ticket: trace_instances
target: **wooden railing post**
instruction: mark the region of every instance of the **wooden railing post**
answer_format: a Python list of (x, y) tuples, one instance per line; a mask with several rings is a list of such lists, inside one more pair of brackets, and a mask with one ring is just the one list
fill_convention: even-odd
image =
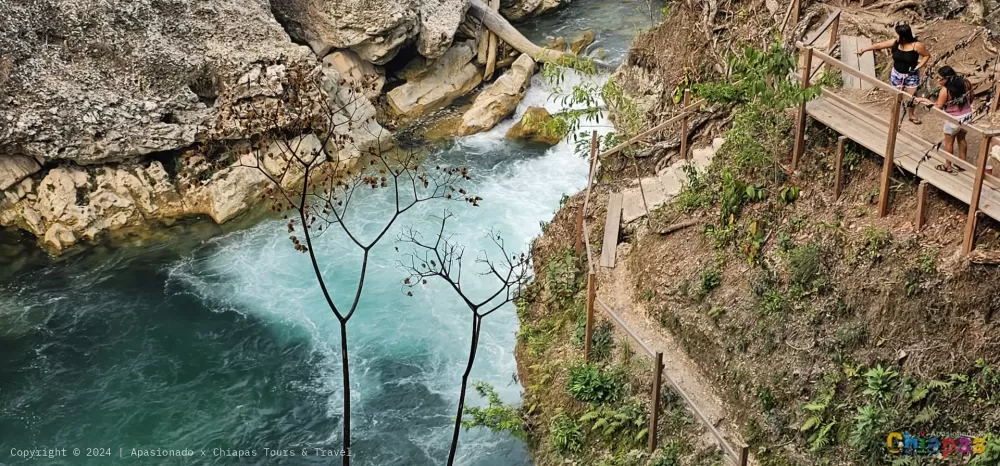
[(581, 203), (578, 212), (576, 225), (575, 238), (575, 250), (577, 259), (582, 257), (583, 251), (583, 230), (584, 208), (584, 204)]
[(789, 25), (793, 30), (798, 23), (801, 12), (801, 4), (800, 0), (793, 0), (791, 14), (789, 20)]
[(986, 163), (990, 153), (990, 147), (992, 140), (992, 136), (988, 135), (984, 135), (982, 139), (979, 156), (976, 167), (976, 176), (975, 176), (964, 235), (963, 248), (963, 254), (969, 254), (975, 247), (975, 234), (977, 217), (985, 172)]
[(690, 105), (690, 89), (685, 89), (683, 96), (683, 106), (685, 110), (684, 116), (682, 122), (680, 135), (681, 151), (682, 158), (687, 159), (688, 157), (688, 139), (689, 113), (686, 112), (686, 108)]
[(650, 411), (650, 423), (647, 435), (649, 438), (649, 451), (651, 454), (657, 449), (657, 435), (658, 431), (657, 427), (661, 397), (661, 389), (663, 365), (663, 356), (662, 352), (656, 351), (655, 356), (653, 378), (653, 382)]
[[(806, 119), (806, 101), (799, 106), (796, 123), (796, 134), (793, 149), (791, 168), (795, 172), (799, 160), (804, 150), (804, 138)], [(800, 57), (801, 84), (804, 90), (809, 87), (812, 56), (812, 46), (808, 46), (801, 50)]]
[(588, 288), (586, 314), (585, 340), (584, 344), (585, 360), (591, 362), (591, 346), (594, 324), (594, 308), (596, 296), (596, 273), (591, 270), (588, 274)]
[(839, 32), (840, 12), (838, 11), (834, 20), (830, 27), (830, 35), (827, 46), (825, 50), (826, 54), (832, 54), (835, 48), (838, 41), (839, 36)]
[(922, 230), (925, 224), (926, 218), (926, 213), (927, 191), (928, 181), (922, 180), (919, 184), (917, 193), (918, 202), (915, 223), (917, 233)]
[[(995, 74), (994, 79), (995, 80), (992, 98), (990, 106), (990, 113), (994, 115), (997, 111), (999, 105), (1000, 107), (1000, 70)], [(1000, 57), (996, 58), (1000, 60)]]
[(740, 449), (740, 455), (739, 459), (738, 466), (747, 466), (749, 457), (749, 447), (745, 445)]
[(839, 200), (842, 192), (843, 176), (843, 161), (846, 137), (841, 135), (838, 139), (835, 161), (836, 166), (835, 173), (835, 183), (834, 190), (835, 200)]
[(900, 123), (900, 115), (902, 100), (902, 93), (897, 93), (893, 102), (889, 122), (889, 129), (881, 179), (880, 186), (879, 206), (878, 211), (879, 217), (885, 217), (888, 212), (888, 202), (889, 190), (894, 161), (894, 156), (896, 141)]

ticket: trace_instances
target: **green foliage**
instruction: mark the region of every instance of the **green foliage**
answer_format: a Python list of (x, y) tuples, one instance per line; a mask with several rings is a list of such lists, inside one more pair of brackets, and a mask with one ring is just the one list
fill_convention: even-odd
[(686, 177), (683, 187), (678, 195), (676, 203), (683, 212), (687, 213), (695, 209), (711, 206), (710, 205), (715, 201), (709, 184), (706, 175), (699, 173), (693, 164), (687, 164), (683, 166)]
[(826, 280), (823, 271), (821, 253), (822, 255), (821, 245), (817, 243), (812, 242), (807, 244), (799, 246), (790, 251), (788, 258), (790, 284), (802, 291), (807, 293), (816, 291), (825, 286)]
[(827, 69), (814, 81), (815, 85), (832, 89), (843, 87), (843, 80), (842, 73), (828, 69)]
[(648, 433), (648, 417), (643, 406), (635, 402), (629, 402), (617, 408), (612, 408), (606, 405), (600, 405), (580, 417), (579, 422), (584, 425), (591, 425), (591, 430), (599, 433), (609, 443), (625, 447), (642, 445), (646, 440)]
[(784, 171), (776, 162), (775, 155), (787, 153), (791, 148), (789, 134), (793, 130), (791, 117), (779, 110), (760, 103), (750, 103), (737, 108), (734, 112), (732, 128), (726, 133), (726, 141), (716, 155), (713, 164), (722, 164), (734, 171), (733, 175), (745, 180), (754, 180), (758, 182), (778, 183), (784, 180)]
[[(594, 358), (599, 361), (607, 359), (610, 355), (614, 345), (613, 324), (608, 321), (602, 321), (594, 327), (591, 343), (591, 351)], [(577, 320), (577, 324), (573, 336), (573, 343), (576, 348), (583, 348), (586, 331), (586, 314), (582, 312)]]
[(703, 294), (707, 294), (716, 288), (721, 284), (721, 273), (717, 268), (713, 267), (702, 271), (700, 277), (700, 290)]
[(655, 460), (651, 462), (649, 466), (681, 466), (682, 464), (680, 459), (686, 452), (688, 450), (687, 445), (678, 440), (674, 440), (660, 448), (659, 455)]
[(986, 443), (984, 452), (974, 456), (968, 466), (983, 466), (1000, 464), (1000, 437), (992, 434), (987, 434), (986, 439)]
[(790, 204), (797, 200), (799, 196), (800, 192), (800, 188), (796, 186), (787, 186), (782, 188), (779, 192), (779, 200), (784, 204)]
[(864, 375), (866, 384), (866, 388), (863, 393), (876, 399), (884, 399), (894, 386), (899, 374), (891, 369), (885, 368), (881, 364), (867, 371)]
[(735, 53), (731, 53), (728, 59), (731, 74), (725, 81), (695, 85), (695, 91), (701, 96), (713, 102), (745, 103), (760, 102), (769, 107), (783, 109), (806, 102), (819, 94), (819, 87), (814, 86), (804, 89), (795, 81), (789, 78), (795, 70), (796, 64), (794, 57), (776, 40), (768, 49), (762, 50), (749, 46), (744, 46)]
[(904, 274), (904, 286), (907, 296), (914, 296), (922, 292), (928, 282), (937, 272), (935, 261), (936, 262), (937, 248), (928, 248), (921, 253), (919, 264), (915, 267), (908, 269)]
[(568, 388), (569, 394), (579, 401), (593, 403), (603, 403), (615, 401), (620, 397), (618, 374), (605, 370), (595, 364), (583, 364), (569, 367), (570, 378)]
[(762, 314), (770, 316), (781, 315), (787, 312), (789, 304), (785, 300), (781, 292), (773, 288), (766, 291), (758, 300), (758, 308)]
[(836, 423), (833, 417), (834, 406), (832, 402), (836, 392), (836, 379), (833, 379), (830, 384), (823, 388), (818, 397), (803, 406), (806, 418), (799, 430), (804, 433), (809, 433), (808, 442), (810, 446), (810, 451), (815, 453), (822, 450), (833, 442), (831, 432)]
[(550, 262), (547, 266), (545, 272), (546, 282), (551, 299), (561, 308), (568, 308), (574, 296), (579, 290), (577, 282), (577, 277), (579, 272), (577, 259), (572, 248), (567, 247), (559, 258)]
[(890, 231), (885, 228), (869, 227), (864, 228), (863, 233), (864, 243), (863, 250), (865, 255), (873, 262), (877, 262), (883, 259), (884, 255), (892, 243), (892, 236)]
[(560, 412), (554, 416), (550, 422), (549, 428), (550, 441), (555, 449), (562, 454), (579, 452), (582, 446), (583, 436), (579, 425), (571, 418), (564, 413)]
[(736, 178), (730, 169), (724, 168), (721, 174), (722, 187), (721, 198), (721, 224), (726, 225), (733, 224), (745, 205), (766, 199), (767, 193), (763, 186), (757, 185), (749, 185)]
[(884, 446), (884, 425), (886, 422), (886, 415), (883, 410), (871, 404), (859, 408), (854, 418), (855, 423), (851, 431), (848, 441), (849, 445), (856, 449), (858, 453), (865, 454), (873, 453)]
[(489, 384), (482, 382), (474, 382), (473, 387), (480, 396), (488, 400), (488, 405), (484, 407), (465, 407), (462, 425), (467, 429), (475, 427), (484, 427), (496, 432), (506, 432), (519, 439), (526, 440), (526, 424), (520, 409), (503, 403), (495, 389)]

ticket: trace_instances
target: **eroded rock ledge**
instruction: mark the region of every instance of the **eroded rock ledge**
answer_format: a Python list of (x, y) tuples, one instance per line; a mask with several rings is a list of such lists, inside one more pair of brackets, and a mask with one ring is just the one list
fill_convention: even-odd
[[(323, 75), (323, 91), (339, 103), (352, 102), (344, 112), (365, 117), (364, 123), (351, 127), (357, 150), (338, 152), (336, 163), (347, 163), (368, 147), (389, 145), (392, 136), (374, 119), (386, 76), (380, 65), (393, 60), (408, 43), (425, 59), (427, 71), (448, 68), (449, 56), (459, 56), (455, 66), (464, 73), (443, 99), (411, 95), (416, 110), (437, 108), (478, 86), (483, 77), (469, 53), (476, 45), (470, 41), (455, 42), (456, 32), (465, 19), (469, 0), (138, 0), (123, 2), (94, 2), (83, 0), (28, 0), (0, 3), (0, 115), (0, 226), (14, 226), (35, 234), (54, 250), (115, 231), (134, 229), (188, 215), (206, 214), (221, 224), (247, 211), (263, 188), (263, 175), (242, 166), (227, 148), (248, 137), (232, 110), (247, 103), (264, 104), (279, 97), (291, 69)], [(517, 7), (532, 15), (561, 1), (504, 1), (505, 12)], [(352, 99), (347, 88), (360, 85), (364, 98)], [(432, 81), (407, 83), (408, 89), (426, 88)]]

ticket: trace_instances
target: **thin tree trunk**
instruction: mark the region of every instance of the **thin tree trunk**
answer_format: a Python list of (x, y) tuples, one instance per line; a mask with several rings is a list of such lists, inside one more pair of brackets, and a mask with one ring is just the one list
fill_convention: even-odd
[(462, 382), (457, 412), (447, 466), (453, 466), (457, 449), (461, 426), (468, 384), (468, 379), (476, 357), (480, 332), (480, 317), (474, 313), (473, 320), (471, 346), (466, 368), (462, 378)]
[(344, 391), (343, 410), (343, 438), (344, 452), (342, 464), (345, 466), (350, 466), (350, 446), (351, 438), (350, 433), (351, 413), (350, 409), (351, 405), (351, 393), (349, 367), (349, 360), (347, 334), (347, 322), (340, 321), (341, 335), (342, 373)]

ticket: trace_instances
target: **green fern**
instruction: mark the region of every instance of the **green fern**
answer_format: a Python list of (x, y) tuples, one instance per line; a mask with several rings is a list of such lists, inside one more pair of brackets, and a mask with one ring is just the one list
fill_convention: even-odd
[(931, 406), (927, 406), (920, 411), (914, 419), (914, 422), (918, 424), (926, 424), (932, 422), (936, 419), (939, 414), (939, 412), (935, 407)]
[(831, 429), (837, 422), (830, 422), (818, 431), (812, 438), (811, 443), (810, 451), (816, 453), (829, 445), (831, 441), (828, 435)]

